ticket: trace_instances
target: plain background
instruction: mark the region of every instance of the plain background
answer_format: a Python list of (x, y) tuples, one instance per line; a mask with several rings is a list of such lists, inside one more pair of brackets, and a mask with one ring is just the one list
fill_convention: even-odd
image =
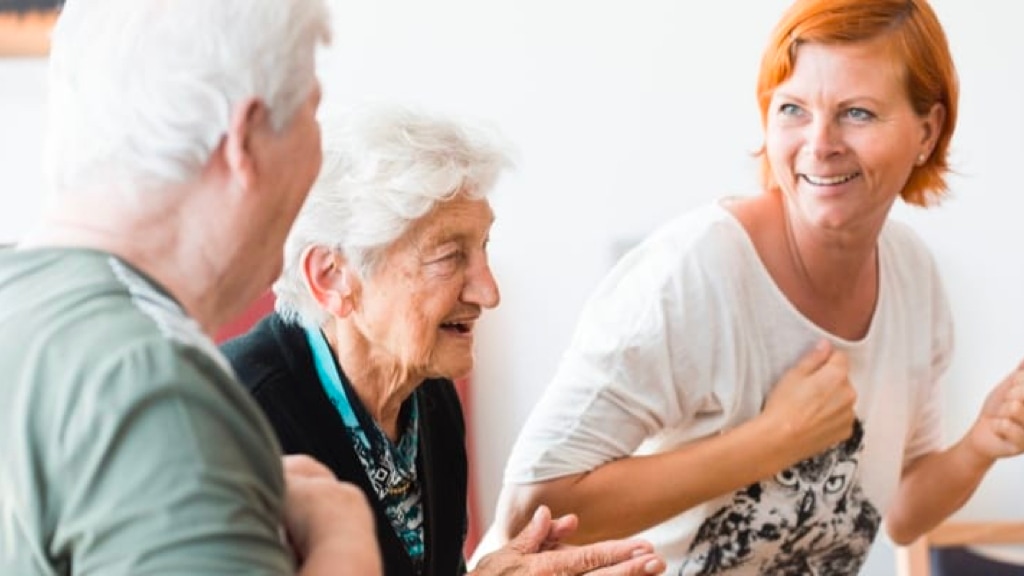
[[(760, 54), (771, 27), (789, 2), (782, 0), (715, 2), (575, 0), (377, 0), (373, 2), (335, 1), (336, 40), (321, 62), (327, 110), (375, 100), (407, 103), (485, 123), (502, 133), (515, 151), (517, 168), (500, 183), (493, 200), (498, 219), (492, 232), (491, 255), (504, 300), (479, 325), (473, 393), (473, 429), (481, 511), (489, 523), (505, 459), (517, 432), (554, 370), (584, 301), (620, 250), (679, 212), (724, 196), (756, 193), (756, 163), (750, 155), (761, 143), (754, 87)], [(1024, 160), (1024, 37), (1004, 0), (935, 0), (934, 5), (946, 28), (962, 80), (960, 123), (953, 144), (952, 196), (940, 206), (926, 211), (898, 206), (893, 217), (911, 222), (934, 250), (954, 305), (958, 348), (946, 385), (946, 433), (952, 441), (968, 428), (989, 389), (1024, 357), (1024, 196), (1018, 173)], [(36, 220), (45, 189), (40, 164), (46, 93), (44, 59), (0, 59), (0, 242), (18, 240)], [(961, 516), (967, 518), (1024, 517), (1024, 459), (999, 462)], [(891, 548), (882, 537), (863, 574), (893, 574)]]

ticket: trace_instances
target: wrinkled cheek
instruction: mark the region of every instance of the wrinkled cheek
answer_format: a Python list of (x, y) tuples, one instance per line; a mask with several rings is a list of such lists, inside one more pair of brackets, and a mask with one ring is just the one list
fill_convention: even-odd
[(422, 369), (431, 365), (433, 357), (435, 353), (437, 343), (436, 339), (427, 336), (423, 334), (415, 334), (406, 339), (407, 345), (404, 349), (402, 356), (408, 366), (418, 369)]

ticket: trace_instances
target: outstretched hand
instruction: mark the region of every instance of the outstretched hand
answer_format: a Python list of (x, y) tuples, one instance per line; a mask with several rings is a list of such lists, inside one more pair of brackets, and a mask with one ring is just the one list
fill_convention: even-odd
[(977, 419), (968, 434), (968, 443), (978, 456), (993, 461), (997, 459), (1024, 453), (1024, 363), (1022, 363), (998, 385), (990, 392)]
[(470, 576), (494, 576), (498, 575), (519, 576), (571, 576), (587, 574), (594, 576), (643, 576), (660, 574), (666, 569), (663, 560), (655, 554), (650, 543), (638, 540), (611, 540), (578, 547), (562, 544), (561, 541), (575, 531), (578, 522), (574, 514), (553, 519), (547, 506), (539, 506), (527, 526), (504, 547), (484, 557)]

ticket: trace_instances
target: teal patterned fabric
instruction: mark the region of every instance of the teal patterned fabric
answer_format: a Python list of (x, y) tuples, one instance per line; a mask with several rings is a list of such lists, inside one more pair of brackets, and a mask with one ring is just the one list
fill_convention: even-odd
[(424, 555), (423, 510), (416, 466), (419, 426), (419, 416), (414, 392), (402, 407), (399, 421), (406, 423), (397, 446), (390, 440), (373, 420), (359, 401), (351, 402), (350, 397), (354, 395), (348, 382), (344, 380), (324, 335), (318, 328), (305, 327), (305, 331), (314, 359), (318, 376), (325, 392), (341, 417), (355, 450), (372, 484), (378, 500), (384, 505), (393, 528), (404, 545), (418, 573), (422, 573)]

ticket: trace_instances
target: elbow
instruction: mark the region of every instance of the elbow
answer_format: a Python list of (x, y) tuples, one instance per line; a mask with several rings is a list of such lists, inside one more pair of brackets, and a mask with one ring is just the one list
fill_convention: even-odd
[(888, 536), (894, 545), (901, 547), (907, 546), (911, 544), (921, 536), (920, 532), (913, 529), (897, 519), (885, 521), (885, 529)]

